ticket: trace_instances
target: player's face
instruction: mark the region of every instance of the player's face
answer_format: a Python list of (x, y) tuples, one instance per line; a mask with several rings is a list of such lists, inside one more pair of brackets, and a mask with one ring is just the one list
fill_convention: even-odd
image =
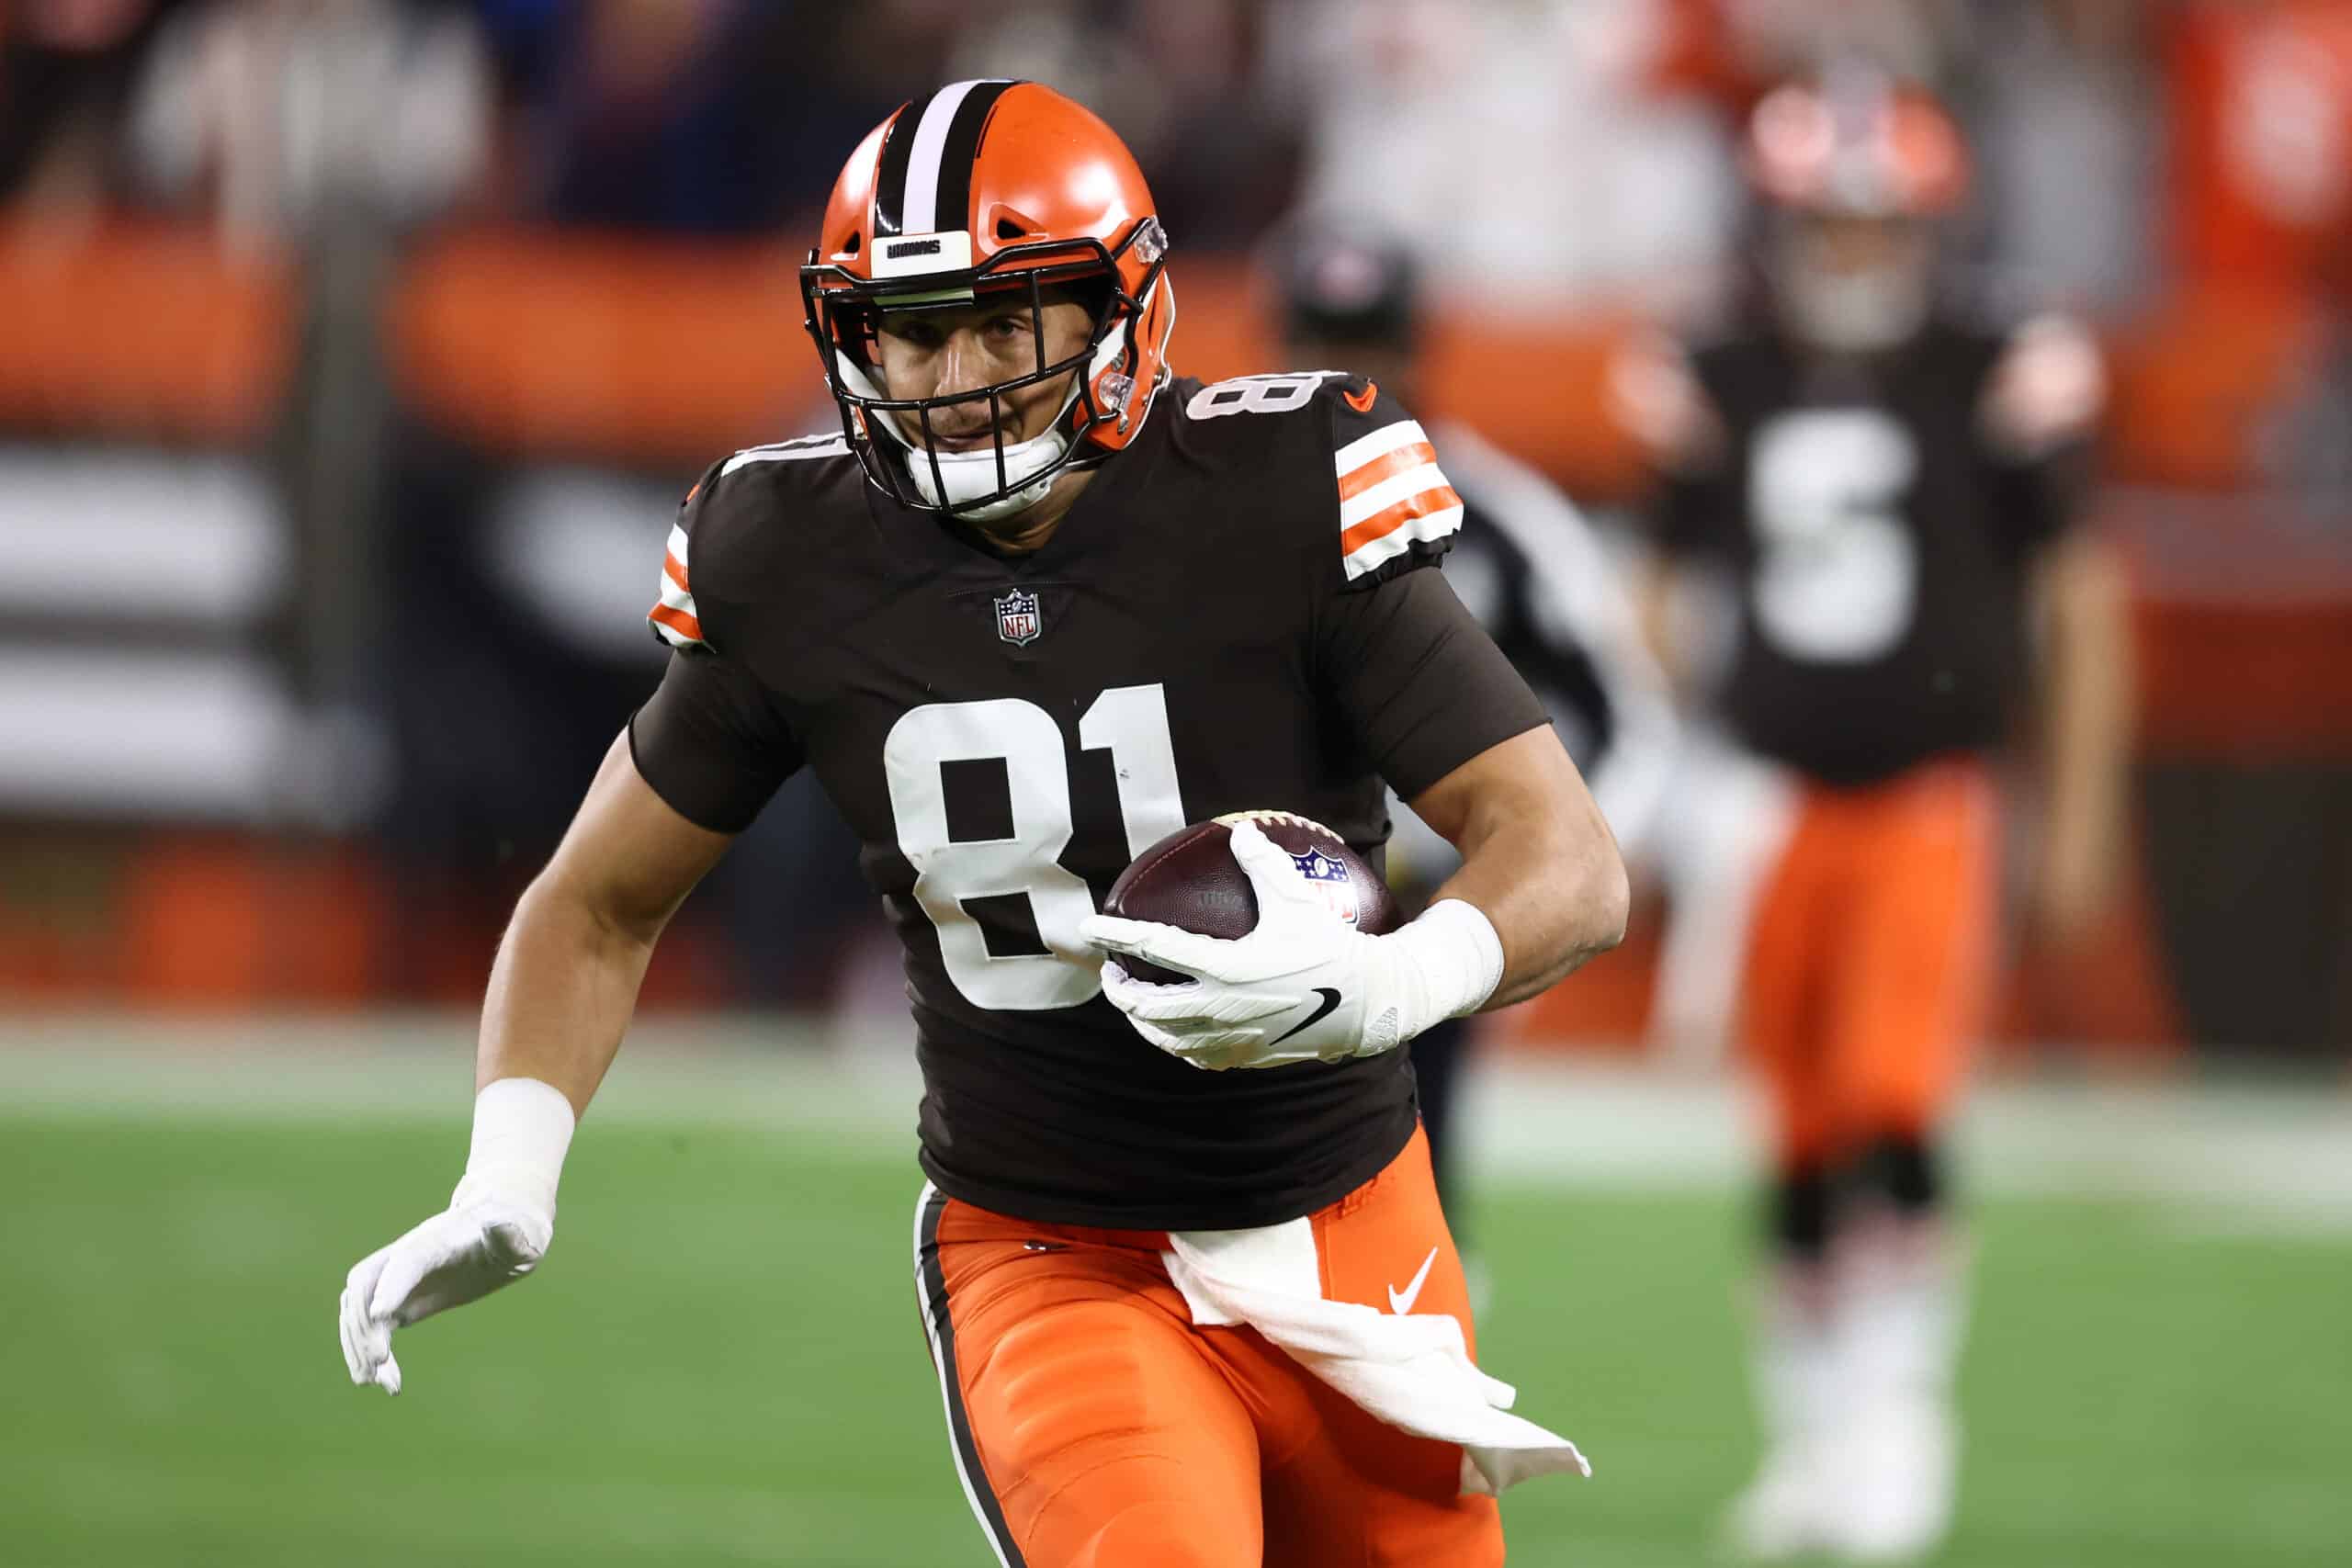
[[(1065, 361), (1084, 350), (1093, 321), (1081, 303), (1051, 296), (1035, 318), (1026, 293), (965, 308), (883, 314), (876, 327), (876, 350), (882, 387), (892, 399), (933, 399), (967, 393), (1035, 372), (1040, 365), (1038, 333), (1043, 331), (1043, 364)], [(1076, 369), (1057, 377), (1009, 391), (995, 401), (1001, 413), (1001, 429), (992, 423), (990, 400), (982, 398), (930, 411), (932, 438), (944, 453), (987, 448), (1000, 438), (1008, 446), (1046, 434), (1061, 409)], [(912, 443), (922, 445), (922, 423), (910, 414), (900, 414), (901, 426)]]
[(1905, 220), (1838, 215), (1812, 215), (1799, 220), (1792, 237), (1808, 265), (1828, 277), (1849, 280), (1922, 267), (1928, 260), (1928, 237), (1921, 225)]
[(1782, 311), (1801, 337), (1823, 348), (1867, 352), (1890, 347), (1908, 338), (1922, 324), (1928, 309), (1934, 258), (1934, 234), (1928, 225), (1905, 219), (1810, 213), (1791, 216), (1774, 233), (1770, 264)]

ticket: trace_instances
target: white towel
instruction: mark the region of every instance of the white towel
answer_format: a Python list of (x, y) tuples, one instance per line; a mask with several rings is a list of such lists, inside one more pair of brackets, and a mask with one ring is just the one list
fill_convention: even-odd
[(1589, 1477), (1592, 1469), (1572, 1442), (1510, 1411), (1517, 1394), (1511, 1385), (1486, 1375), (1472, 1362), (1459, 1322), (1446, 1314), (1385, 1314), (1368, 1306), (1324, 1299), (1312, 1220), (1304, 1218), (1278, 1225), (1247, 1230), (1173, 1233), (1163, 1260), (1196, 1325), (1248, 1325), (1375, 1418), (1411, 1434), (1462, 1447), (1462, 1492), (1494, 1495), (1532, 1476), (1571, 1471)]

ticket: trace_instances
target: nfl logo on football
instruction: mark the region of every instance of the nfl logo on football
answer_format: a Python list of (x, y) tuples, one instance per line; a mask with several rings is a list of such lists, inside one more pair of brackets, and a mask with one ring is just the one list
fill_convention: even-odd
[(999, 636), (1003, 640), (1017, 647), (1028, 645), (1041, 636), (1042, 626), (1038, 596), (1035, 593), (1016, 589), (994, 599)]
[(1306, 853), (1293, 856), (1294, 862), (1302, 876), (1340, 919), (1352, 926), (1358, 922), (1360, 913), (1358, 896), (1345, 863), (1317, 850), (1311, 849)]

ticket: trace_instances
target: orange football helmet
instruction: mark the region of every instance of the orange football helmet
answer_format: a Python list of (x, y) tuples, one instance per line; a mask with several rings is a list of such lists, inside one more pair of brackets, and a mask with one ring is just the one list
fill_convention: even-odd
[[(985, 79), (953, 84), (903, 107), (865, 139), (845, 164), (800, 276), (807, 321), (849, 438), (873, 483), (903, 505), (980, 520), (1013, 513), (1042, 497), (1058, 472), (1102, 459), (1133, 441), (1169, 373), (1165, 356), (1176, 310), (1165, 270), (1169, 243), (1141, 172), (1126, 147), (1101, 119), (1074, 101), (1036, 83)], [(1036, 360), (1029, 373), (968, 391), (913, 400), (888, 397), (876, 368), (875, 330), (880, 312), (968, 305), (1002, 290), (1028, 299)], [(1044, 289), (1070, 284), (1095, 292), (1091, 333), (1080, 353), (1048, 364), (1042, 319)], [(1048, 432), (1008, 445), (1001, 425), (1004, 393), (1069, 374), (1070, 395)], [(946, 406), (986, 400), (998, 430), (990, 450), (942, 452), (932, 434), (932, 414)]]
[(1957, 125), (1944, 108), (1923, 91), (1871, 83), (1843, 90), (1784, 85), (1762, 99), (1752, 115), (1744, 150), (1744, 165), (1758, 189), (1773, 202), (1817, 213), (1851, 217), (1929, 219), (1947, 215), (1957, 207), (1967, 188), (1969, 171), (1965, 144)]
[(1926, 93), (1864, 73), (1845, 73), (1820, 86), (1785, 85), (1766, 96), (1751, 116), (1742, 163), (1764, 209), (1763, 270), (1782, 322), (1802, 341), (1831, 351), (1869, 352), (1892, 347), (1906, 340), (1925, 323), (1933, 301), (1937, 224), (1958, 208), (1968, 186), (1968, 159), (1961, 130), (1948, 113)]

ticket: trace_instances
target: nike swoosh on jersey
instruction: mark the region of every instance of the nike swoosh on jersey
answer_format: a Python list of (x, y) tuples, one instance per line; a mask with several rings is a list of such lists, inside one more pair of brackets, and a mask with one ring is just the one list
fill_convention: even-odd
[(1271, 1043), (1278, 1044), (1318, 1021), (1335, 1010), (1340, 1004), (1341, 997), (1338, 990), (1329, 987), (1315, 987), (1316, 993), (1321, 999), (1316, 1011)]
[(1377, 383), (1368, 381), (1359, 401), (1359, 393), (1342, 393), (1343, 400), (1359, 414), (1369, 414), (1377, 398)]
[(1393, 1285), (1386, 1288), (1391, 1311), (1397, 1315), (1405, 1315), (1410, 1313), (1426, 1280), (1436, 1256), (1438, 1248), (1433, 1246), (1406, 1289), (1400, 1293)]

